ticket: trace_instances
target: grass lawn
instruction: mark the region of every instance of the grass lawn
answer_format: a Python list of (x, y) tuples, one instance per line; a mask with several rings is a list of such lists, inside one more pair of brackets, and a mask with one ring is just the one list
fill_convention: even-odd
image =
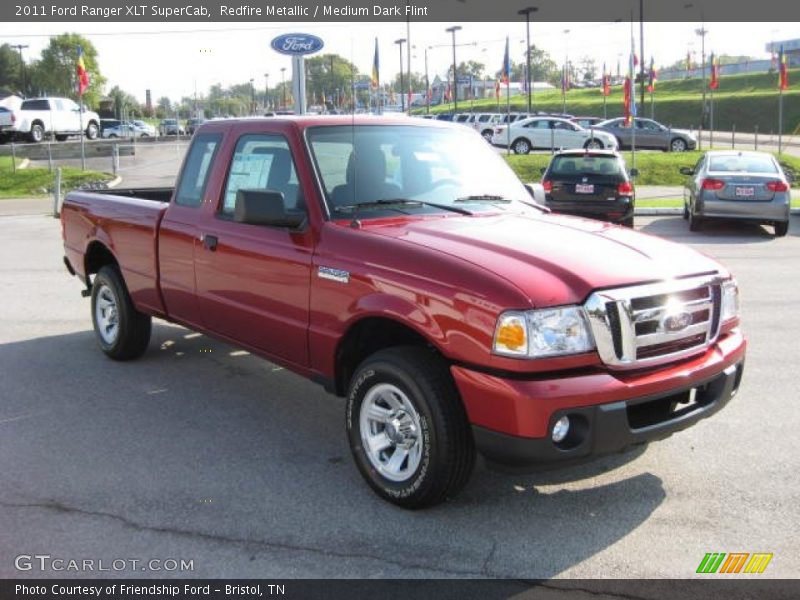
[[(649, 152), (636, 152), (636, 167), (640, 173), (635, 182), (639, 185), (682, 186), (687, 177), (679, 173), (679, 167), (693, 167), (703, 153), (699, 151), (679, 153)], [(504, 156), (509, 164), (523, 182), (539, 181), (541, 177), (541, 168), (546, 167), (549, 163), (551, 155), (545, 154), (516, 155), (512, 154)], [(781, 153), (779, 157), (780, 162), (800, 175), (800, 158)], [(632, 166), (632, 154), (628, 152), (622, 152), (628, 166)], [(793, 183), (794, 188), (800, 187), (800, 178)]]
[[(38, 168), (18, 169), (15, 174), (12, 170), (11, 157), (0, 157), (0, 198), (21, 198), (47, 195), (52, 190), (54, 181), (54, 174), (45, 168)], [(83, 171), (77, 168), (69, 167), (62, 167), (62, 191), (65, 193), (82, 185), (92, 182), (109, 181), (114, 178), (110, 174), (92, 171)]]

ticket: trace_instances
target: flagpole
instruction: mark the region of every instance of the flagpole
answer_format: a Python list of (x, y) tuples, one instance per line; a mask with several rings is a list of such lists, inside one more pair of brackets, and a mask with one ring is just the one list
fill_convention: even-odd
[(79, 96), (79, 119), (80, 125), (81, 155), (81, 166), (82, 170), (86, 171), (85, 152), (85, 134), (83, 126), (83, 96), (82, 92)]
[(510, 109), (510, 74), (508, 74), (506, 78), (507, 105), (507, 109), (506, 113), (507, 117), (507, 154), (510, 154), (511, 144), (511, 135), (510, 128), (511, 130)]
[(632, 170), (636, 168), (636, 150), (635, 139), (636, 129), (635, 120), (637, 111), (632, 108), (635, 107), (635, 83), (634, 58), (635, 52), (634, 31), (633, 10), (631, 10), (631, 16), (630, 20), (631, 28), (631, 53), (629, 61), (629, 87), (631, 122), (630, 121), (631, 131)]
[(713, 149), (714, 120), (714, 87), (710, 91), (710, 100), (709, 123), (709, 149)]
[(780, 155), (782, 152), (782, 141), (783, 119), (783, 85), (779, 85), (779, 106), (778, 117), (779, 121), (778, 126), (778, 154)]

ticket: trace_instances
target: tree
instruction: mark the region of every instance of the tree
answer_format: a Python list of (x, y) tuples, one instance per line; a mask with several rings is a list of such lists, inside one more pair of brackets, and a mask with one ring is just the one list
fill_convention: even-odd
[(133, 95), (126, 92), (118, 86), (114, 86), (108, 93), (108, 97), (112, 102), (112, 109), (117, 119), (122, 119), (124, 114), (130, 117), (139, 116), (140, 108), (138, 101)]
[(7, 43), (0, 46), (0, 88), (12, 92), (21, 92), (23, 89), (21, 61), (18, 52)]
[(100, 71), (95, 47), (89, 40), (78, 34), (67, 33), (57, 36), (51, 37), (48, 46), (42, 51), (41, 58), (31, 66), (31, 89), (37, 93), (63, 96), (78, 99), (77, 69), (78, 47), (82, 48), (85, 67), (89, 75), (90, 84), (83, 97), (85, 103), (90, 106), (96, 106), (101, 98), (105, 80)]
[(351, 86), (351, 81), (359, 75), (357, 68), (349, 61), (337, 54), (325, 54), (318, 56), (314, 56), (306, 59), (306, 88), (310, 105), (312, 98), (322, 98), (323, 94), (328, 97), (336, 93), (336, 90), (349, 90)]
[[(551, 57), (546, 51), (538, 48), (532, 44), (530, 48), (531, 58), (531, 72), (533, 81), (543, 81), (548, 82), (554, 85), (560, 86), (561, 72), (561, 68)], [(525, 81), (526, 58), (523, 50), (522, 57), (522, 62), (516, 62), (512, 61), (511, 79), (515, 81)], [(496, 79), (501, 78), (499, 69), (495, 74)]]

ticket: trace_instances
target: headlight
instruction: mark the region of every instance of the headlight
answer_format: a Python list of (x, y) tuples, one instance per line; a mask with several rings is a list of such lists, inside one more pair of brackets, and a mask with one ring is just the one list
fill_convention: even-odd
[(595, 346), (583, 309), (575, 306), (520, 312), (508, 312), (501, 315), (497, 323), (494, 339), (493, 350), (495, 354), (514, 357), (540, 358), (584, 353), (592, 350)]
[(729, 280), (722, 283), (721, 296), (721, 302), (720, 319), (722, 323), (738, 317), (739, 313), (739, 301), (738, 286), (736, 280)]

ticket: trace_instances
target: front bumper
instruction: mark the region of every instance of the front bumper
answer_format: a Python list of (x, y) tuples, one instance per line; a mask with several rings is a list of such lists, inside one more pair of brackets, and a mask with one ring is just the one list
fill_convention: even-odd
[[(451, 368), (465, 404), (478, 450), (490, 461), (512, 467), (526, 467), (551, 464), (569, 464), (597, 456), (621, 451), (631, 446), (662, 439), (716, 413), (726, 405), (738, 390), (743, 371), (746, 342), (739, 331), (735, 330), (721, 339), (702, 355), (676, 365), (639, 374), (603, 372), (551, 379), (521, 380), (506, 379), (457, 367)], [(571, 424), (570, 432), (562, 442), (554, 443), (549, 436), (553, 426), (561, 416), (569, 416)]]

